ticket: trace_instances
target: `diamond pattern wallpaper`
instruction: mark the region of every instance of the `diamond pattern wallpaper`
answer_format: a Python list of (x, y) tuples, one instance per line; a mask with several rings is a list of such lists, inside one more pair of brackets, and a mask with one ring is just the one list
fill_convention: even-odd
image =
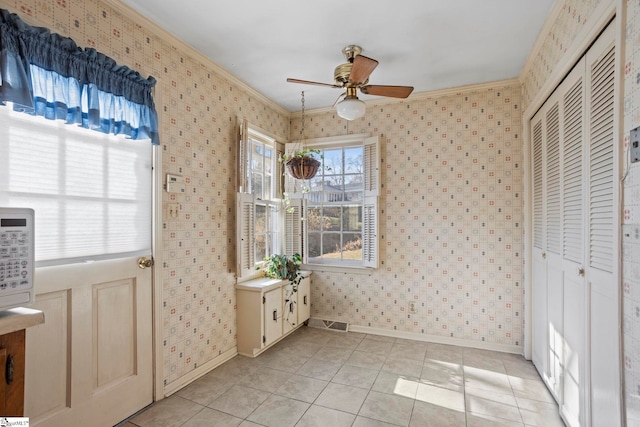
[[(347, 123), (330, 112), (308, 112), (307, 137), (333, 136), (360, 133), (380, 135), (383, 143), (380, 230), (381, 266), (371, 274), (315, 272), (312, 287), (312, 316), (345, 321), (355, 325), (429, 337), (461, 339), (518, 349), (523, 342), (523, 190), (522, 113), (540, 92), (582, 28), (588, 25), (604, 0), (559, 0), (559, 14), (547, 28), (522, 74), (522, 79), (428, 94), (415, 94), (407, 101), (368, 103), (365, 119)], [(19, 14), (26, 21), (73, 38), (79, 45), (93, 47), (130, 67), (157, 79), (156, 100), (161, 126), (163, 172), (185, 176), (185, 194), (163, 194), (162, 277), (162, 356), (165, 385), (171, 384), (235, 346), (235, 156), (237, 120), (243, 117), (282, 140), (298, 135), (299, 119), (246, 89), (207, 60), (176, 45), (171, 36), (149, 24), (139, 25), (117, 1), (79, 0), (0, 0), (0, 6)], [(640, 246), (634, 232), (640, 222), (640, 168), (633, 163), (624, 184), (624, 214), (625, 230), (624, 249), (624, 342), (625, 394), (629, 424), (640, 423)], [(640, 125), (640, 5), (637, 0), (620, 0), (627, 9), (625, 27), (624, 133)], [(166, 217), (167, 204), (180, 203), (180, 216), (174, 219)], [(408, 302), (416, 303), (416, 314), (408, 313)]]
[[(312, 317), (347, 322), (352, 325), (412, 333), (417, 335), (446, 337), (481, 341), (512, 346), (522, 346), (523, 308), (522, 258), (523, 250), (523, 188), (520, 85), (515, 81), (503, 86), (498, 84), (460, 92), (452, 91), (434, 97), (418, 96), (410, 101), (368, 104), (366, 117), (350, 122), (340, 118), (335, 113), (307, 114), (304, 132), (308, 138), (364, 133), (381, 136), (381, 188), (379, 224), (381, 262), (378, 270), (369, 274), (354, 274), (315, 272), (312, 278)], [(299, 134), (300, 119), (294, 119), (291, 126), (292, 140)], [(416, 308), (414, 315), (408, 311), (410, 301)]]

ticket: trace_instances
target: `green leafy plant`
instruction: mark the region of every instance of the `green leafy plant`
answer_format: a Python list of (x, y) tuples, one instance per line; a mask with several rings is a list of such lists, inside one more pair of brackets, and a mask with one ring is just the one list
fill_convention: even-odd
[(293, 292), (297, 292), (297, 287), (302, 279), (302, 275), (299, 273), (302, 262), (301, 255), (297, 253), (291, 256), (280, 254), (275, 254), (265, 258), (262, 268), (266, 277), (277, 279), (287, 279), (293, 286)]
[(278, 157), (278, 161), (285, 163), (293, 158), (313, 158), (317, 160), (319, 159), (315, 158), (321, 155), (321, 150), (317, 149), (304, 149), (288, 154), (282, 154)]

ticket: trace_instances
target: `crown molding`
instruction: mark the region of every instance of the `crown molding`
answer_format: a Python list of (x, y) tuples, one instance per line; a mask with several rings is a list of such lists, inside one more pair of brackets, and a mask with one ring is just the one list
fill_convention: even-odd
[[(411, 94), (407, 99), (387, 98), (380, 98), (364, 100), (367, 107), (394, 104), (406, 104), (412, 102), (417, 102), (430, 99), (470, 92), (481, 91), (503, 87), (512, 86), (521, 86), (521, 81), (517, 78), (508, 79), (482, 83), (460, 86)], [(305, 114), (314, 114), (335, 113), (335, 107), (324, 107), (309, 110), (305, 110)], [(301, 117), (301, 111), (297, 111), (290, 114), (291, 119)]]
[(169, 43), (179, 51), (204, 64), (210, 67), (214, 73), (240, 87), (261, 102), (266, 104), (284, 116), (289, 117), (291, 113), (287, 110), (249, 85), (232, 74), (224, 68), (182, 40), (135, 10), (118, 0), (100, 0), (118, 12), (127, 17), (132, 19), (151, 32), (162, 40)]

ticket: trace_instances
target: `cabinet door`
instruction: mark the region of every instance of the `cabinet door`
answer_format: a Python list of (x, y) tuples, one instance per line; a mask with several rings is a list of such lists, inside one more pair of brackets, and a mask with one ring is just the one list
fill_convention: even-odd
[(307, 321), (310, 317), (310, 277), (308, 276), (303, 278), (299, 285), (297, 294), (298, 302), (297, 306), (298, 320), (298, 324)]
[(282, 322), (282, 287), (266, 292), (264, 295), (264, 328), (263, 347), (269, 345), (282, 336), (283, 331)]
[(285, 334), (297, 327), (298, 323), (298, 315), (297, 306), (298, 302), (299, 288), (297, 292), (293, 292), (293, 287), (291, 284), (283, 285), (283, 333)]

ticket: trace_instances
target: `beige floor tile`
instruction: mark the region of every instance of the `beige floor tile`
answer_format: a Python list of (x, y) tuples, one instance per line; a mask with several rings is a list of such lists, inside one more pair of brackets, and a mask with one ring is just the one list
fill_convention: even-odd
[(244, 386), (236, 385), (213, 401), (207, 406), (213, 409), (241, 418), (246, 418), (250, 414), (271, 395), (267, 392)]
[(204, 407), (191, 401), (175, 395), (158, 402), (143, 412), (132, 418), (131, 422), (137, 426), (144, 427), (148, 426), (159, 427), (171, 427), (182, 424), (201, 411)]
[(340, 411), (315, 405), (312, 405), (307, 411), (296, 425), (296, 427), (325, 427), (329, 426), (334, 427), (351, 427), (356, 417), (355, 415)]
[(463, 392), (456, 391), (426, 384), (419, 384), (416, 395), (416, 401), (420, 401), (432, 404), (441, 407), (464, 413), (465, 409), (465, 397)]
[(563, 427), (564, 424), (559, 414), (557, 405), (536, 400), (528, 399), (520, 397), (516, 397), (517, 402), (520, 409), (521, 415), (524, 422), (527, 426), (550, 427)]
[(393, 346), (393, 342), (385, 341), (373, 340), (375, 339), (364, 338), (355, 350), (362, 352), (379, 354), (387, 356), (391, 350)]
[(522, 422), (512, 421), (484, 414), (477, 414), (467, 412), (467, 427), (524, 427), (524, 424)]
[(299, 400), (309, 403), (313, 403), (323, 390), (327, 386), (328, 382), (309, 377), (294, 375), (288, 379), (286, 383), (281, 386), (275, 393), (281, 396)]
[(404, 397), (371, 391), (364, 402), (358, 414), (364, 417), (402, 426), (408, 426), (411, 418), (411, 414), (415, 400)]
[(386, 357), (385, 355), (369, 353), (355, 350), (351, 355), (345, 363), (349, 365), (357, 366), (371, 369), (375, 369), (380, 370), (384, 364)]
[(244, 377), (238, 384), (243, 386), (257, 389), (272, 393), (274, 392), (292, 376), (293, 372), (286, 372), (266, 367), (262, 367), (261, 369)]
[(330, 383), (318, 397), (314, 403), (321, 406), (354, 414), (357, 414), (361, 407), (368, 393), (368, 390), (358, 388), (340, 384)]
[(176, 394), (179, 396), (188, 399), (194, 402), (205, 406), (232, 387), (235, 383), (235, 381), (207, 374), (201, 378), (182, 389)]
[(238, 418), (209, 408), (205, 408), (185, 423), (180, 426), (183, 427), (234, 427), (238, 426), (243, 422), (243, 418)]
[(185, 427), (234, 426), (246, 427), (327, 426), (377, 427), (402, 426), (427, 427), (463, 426), (470, 427), (557, 427), (563, 427), (557, 405), (532, 364), (520, 355), (388, 337), (302, 327), (256, 358), (237, 356), (171, 396), (156, 403), (130, 419), (122, 422), (118, 427)]
[(247, 419), (262, 425), (270, 427), (293, 427), (301, 418), (310, 406), (310, 404), (281, 396), (271, 395), (268, 399), (263, 402)]
[(454, 390), (460, 391), (464, 390), (463, 369), (461, 365), (428, 358), (424, 361), (420, 377), (421, 383), (436, 385)]
[(334, 377), (331, 382), (365, 389), (369, 390), (373, 385), (380, 371), (376, 370), (349, 365), (343, 365)]
[(486, 398), (470, 395), (466, 395), (466, 410), (471, 413), (489, 415), (498, 418), (505, 419), (511, 421), (522, 422), (522, 418), (518, 407), (503, 403), (491, 398)]
[(415, 399), (419, 383), (419, 377), (410, 377), (384, 372), (380, 372), (372, 388), (373, 392), (374, 391)]
[(423, 362), (418, 360), (409, 359), (403, 358), (396, 358), (388, 357), (383, 366), (382, 369), (383, 372), (388, 372), (400, 375), (403, 375), (415, 377), (419, 377), (421, 374), (423, 366)]
[(300, 368), (296, 372), (296, 374), (326, 381), (330, 381), (338, 371), (342, 365), (342, 363), (325, 361), (314, 359), (310, 359)]
[(410, 422), (410, 427), (436, 426), (441, 427), (465, 427), (465, 412), (456, 410), (426, 402), (416, 401), (413, 410)]

